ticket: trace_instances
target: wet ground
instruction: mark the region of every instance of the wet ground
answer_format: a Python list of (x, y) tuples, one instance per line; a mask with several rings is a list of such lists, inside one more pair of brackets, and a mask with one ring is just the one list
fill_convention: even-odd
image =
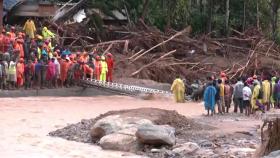
[(145, 107), (160, 108), (170, 110), (176, 110), (181, 114), (188, 117), (194, 118), (203, 123), (213, 125), (219, 128), (213, 133), (219, 137), (223, 137), (218, 141), (229, 141), (223, 136), (226, 134), (232, 134), (231, 142), (242, 143), (246, 143), (246, 140), (242, 141), (243, 137), (247, 139), (247, 134), (243, 131), (253, 131), (255, 136), (252, 139), (258, 138), (257, 127), (260, 123), (260, 119), (252, 117), (248, 118), (243, 116), (233, 115), (208, 117), (201, 115), (205, 112), (201, 103), (195, 103), (175, 104), (172, 100), (164, 98), (149, 101), (123, 96), (102, 96), (98, 97), (38, 97), (16, 98), (1, 98), (0, 111), (0, 125), (1, 131), (0, 140), (0, 153), (1, 157), (14, 157), (19, 158), (26, 157), (30, 158), (59, 157), (65, 157), (76, 158), (91, 157), (100, 158), (108, 157), (112, 158), (117, 157), (140, 157), (129, 153), (106, 151), (102, 150), (97, 146), (47, 136), (49, 132), (62, 128), (70, 124), (79, 122), (83, 119), (89, 119), (94, 118), (103, 113), (114, 110), (132, 109)]

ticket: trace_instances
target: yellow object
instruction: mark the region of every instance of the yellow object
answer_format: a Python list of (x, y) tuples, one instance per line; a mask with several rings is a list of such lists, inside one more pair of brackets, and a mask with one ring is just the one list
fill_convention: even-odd
[(251, 105), (253, 110), (254, 108), (254, 110), (258, 108), (258, 105), (257, 107), (256, 102), (258, 99), (260, 88), (261, 88), (260, 85), (256, 85), (253, 90), (252, 98), (251, 99)]
[(101, 61), (101, 69), (100, 80), (102, 81), (106, 81), (106, 75), (108, 71), (108, 67), (106, 61)]
[(47, 27), (44, 27), (42, 31), (43, 38), (44, 40), (52, 38), (56, 37), (55, 36), (55, 34), (49, 30), (48, 29)]
[(35, 38), (35, 36), (36, 28), (34, 23), (33, 20), (27, 20), (23, 28), (23, 29), (27, 35), (31, 38)]
[(38, 46), (37, 50), (38, 54), (38, 59), (41, 59), (42, 51)]
[(268, 80), (266, 80), (262, 82), (263, 94), (262, 103), (264, 104), (269, 103), (270, 99), (270, 92), (271, 94), (270, 90), (271, 92), (270, 83)]
[(220, 94), (218, 94), (222, 97), (224, 97), (225, 92), (224, 91), (224, 84), (222, 84), (224, 83), (220, 84)]
[(174, 80), (172, 85), (171, 87), (171, 91), (173, 92), (175, 100), (177, 103), (181, 103), (185, 102), (184, 94), (185, 92), (185, 86), (183, 82), (180, 78), (178, 78)]

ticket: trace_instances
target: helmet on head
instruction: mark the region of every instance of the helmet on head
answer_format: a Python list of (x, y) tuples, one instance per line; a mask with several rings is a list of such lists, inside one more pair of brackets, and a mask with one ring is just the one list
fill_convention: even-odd
[(13, 26), (12, 25), (11, 30), (15, 30), (15, 27)]
[(2, 33), (6, 33), (6, 30), (4, 29), (2, 29)]
[(113, 55), (110, 53), (107, 54), (108, 57), (112, 57)]
[(222, 77), (226, 77), (226, 74), (223, 72), (221, 72), (220, 75)]
[(96, 56), (96, 59), (99, 60), (100, 60), (100, 56)]
[(105, 56), (101, 56), (101, 60), (105, 60)]

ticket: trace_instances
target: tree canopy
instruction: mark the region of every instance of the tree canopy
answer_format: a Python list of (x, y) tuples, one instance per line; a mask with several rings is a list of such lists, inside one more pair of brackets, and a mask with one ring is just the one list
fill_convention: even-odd
[(113, 16), (112, 11), (117, 10), (128, 17), (131, 24), (136, 24), (141, 18), (146, 24), (155, 26), (163, 31), (170, 28), (177, 30), (180, 30), (188, 26), (192, 26), (193, 31), (193, 35), (200, 34), (207, 34), (211, 33), (212, 36), (226, 36), (234, 30), (242, 32), (243, 31), (250, 27), (256, 27), (264, 32), (268, 36), (277, 41), (280, 41), (280, 36), (278, 26), (278, 13), (280, 5), (280, 0), (89, 0), (87, 6), (93, 8), (97, 8), (106, 14)]

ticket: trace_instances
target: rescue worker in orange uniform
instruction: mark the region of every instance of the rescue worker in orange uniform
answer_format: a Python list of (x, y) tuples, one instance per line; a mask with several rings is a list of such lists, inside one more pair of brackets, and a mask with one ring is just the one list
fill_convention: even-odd
[(109, 54), (108, 52), (106, 60), (108, 68), (107, 77), (107, 82), (113, 82), (113, 75), (114, 63), (113, 56), (110, 52)]
[(61, 73), (60, 77), (62, 86), (65, 86), (65, 83), (67, 76), (70, 65), (70, 64), (69, 60), (70, 61), (69, 57), (65, 57), (67, 58), (63, 61), (62, 60), (61, 67)]
[(19, 50), (19, 56), (20, 58), (24, 58), (24, 49), (23, 45), (24, 41), (23, 36), (20, 34), (16, 40), (14, 45), (14, 49)]
[(16, 30), (14, 26), (12, 26), (10, 31), (10, 35), (11, 39), (15, 40), (16, 36)]
[(19, 62), (17, 64), (16, 69), (17, 83), (17, 87), (19, 88), (23, 86), (24, 82), (24, 66), (25, 68), (24, 63), (24, 59), (22, 58), (20, 58)]
[(0, 35), (0, 52), (3, 53), (5, 52), (5, 46), (4, 42), (6, 37), (6, 31), (7, 30), (3, 29), (1, 34)]
[(100, 76), (101, 68), (100, 56), (96, 56), (94, 66), (95, 64), (95, 69), (94, 74), (95, 72), (95, 78), (98, 80), (100, 80)]

